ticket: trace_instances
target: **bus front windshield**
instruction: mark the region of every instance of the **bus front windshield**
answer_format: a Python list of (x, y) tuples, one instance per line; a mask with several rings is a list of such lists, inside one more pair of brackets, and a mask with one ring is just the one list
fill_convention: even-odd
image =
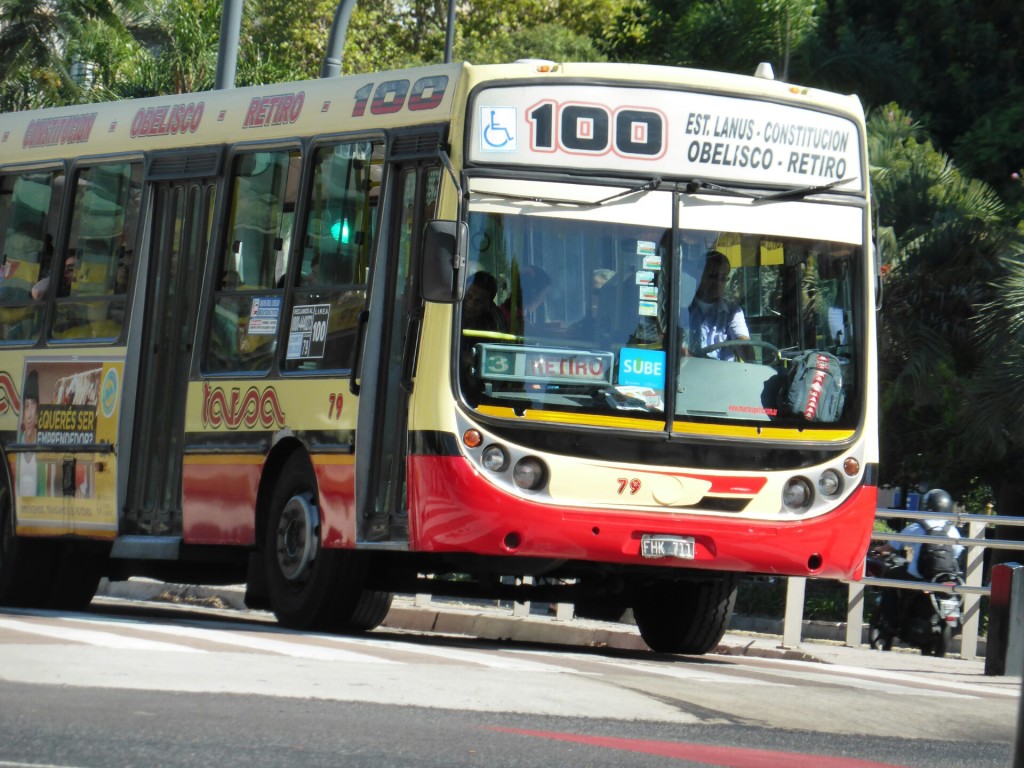
[[(773, 422), (781, 426), (856, 426), (859, 406), (858, 368), (861, 358), (863, 209), (858, 206), (795, 201), (767, 201), (603, 187), (480, 179), (473, 181), (469, 218), (470, 242), (466, 291), (461, 310), (458, 359), (460, 389), (467, 404), (495, 414), (522, 415), (528, 411), (564, 412), (573, 423), (615, 415), (678, 425), (692, 421)], [(817, 403), (822, 385), (827, 387), (828, 403)]]

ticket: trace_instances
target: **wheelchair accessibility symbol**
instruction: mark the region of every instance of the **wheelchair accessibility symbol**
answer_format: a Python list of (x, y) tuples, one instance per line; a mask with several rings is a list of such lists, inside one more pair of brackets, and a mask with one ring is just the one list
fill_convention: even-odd
[(481, 141), (481, 152), (517, 152), (517, 109), (513, 107), (480, 107)]

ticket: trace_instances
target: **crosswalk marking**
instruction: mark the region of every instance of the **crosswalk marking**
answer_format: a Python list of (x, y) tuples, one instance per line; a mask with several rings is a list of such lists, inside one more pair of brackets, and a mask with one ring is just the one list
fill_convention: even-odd
[(429, 664), (433, 658), (455, 665), (529, 674), (562, 674), (595, 679), (625, 673), (721, 686), (739, 685), (790, 688), (809, 684), (831, 686), (900, 696), (911, 695), (974, 700), (986, 694), (1017, 696), (1017, 692), (930, 680), (896, 672), (883, 673), (865, 669), (774, 659), (759, 659), (751, 665), (738, 666), (736, 661), (706, 661), (699, 663), (670, 663), (663, 660), (635, 659), (560, 649), (556, 651), (514, 646), (487, 650), (396, 640), (380, 634), (359, 637), (291, 632), (272, 625), (243, 625), (226, 621), (186, 621), (159, 624), (148, 620), (14, 611), (0, 617), (0, 629), (59, 641), (111, 649), (199, 654), (218, 653), (220, 645), (252, 652), (307, 660), (396, 667)]
[[(333, 648), (291, 642), (269, 638), (261, 633), (243, 632), (235, 632), (219, 629), (161, 624), (137, 624), (133, 628), (143, 632), (202, 640), (218, 644), (277, 654), (290, 657), (324, 661), (346, 662), (380, 664), (397, 664), (398, 662), (376, 656)], [(91, 619), (76, 618), (70, 620), (91, 624)]]
[(204, 651), (183, 645), (143, 639), (110, 632), (104, 632), (65, 626), (57, 626), (14, 619), (0, 618), (0, 627), (24, 633), (37, 635), (67, 642), (73, 642), (122, 650), (135, 650), (168, 651), (188, 653), (204, 653)]

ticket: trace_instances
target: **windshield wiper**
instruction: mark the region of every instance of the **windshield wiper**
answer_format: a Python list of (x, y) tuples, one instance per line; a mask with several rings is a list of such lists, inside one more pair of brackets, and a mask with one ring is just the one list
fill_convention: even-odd
[(597, 200), (580, 200), (542, 197), (533, 195), (509, 193), (487, 190), (474, 190), (477, 194), (515, 200), (519, 200), (551, 205), (569, 205), (581, 207), (594, 206), (601, 206), (611, 201), (630, 195), (658, 189), (662, 182), (661, 177), (655, 177), (636, 186), (623, 190), (605, 198)]
[(760, 194), (744, 190), (723, 186), (698, 179), (692, 179), (686, 182), (686, 194), (693, 194), (704, 192), (715, 193), (737, 197), (743, 197), (759, 201), (765, 201), (789, 199), (799, 199), (817, 193), (826, 191), (843, 184), (853, 181), (856, 177), (832, 181), (826, 184), (794, 188), (765, 194)]
[(759, 197), (760, 200), (798, 199), (813, 194), (826, 191), (838, 186), (855, 180), (856, 176), (851, 178), (841, 179), (821, 185), (808, 186), (795, 188), (767, 194)]
[(610, 196), (597, 201), (593, 205), (603, 205), (613, 200), (633, 194), (654, 190), (658, 188), (662, 182), (661, 177), (653, 177), (648, 181)]
[(760, 199), (760, 195), (748, 191), (727, 187), (697, 179), (692, 179), (685, 182), (685, 190), (687, 194), (694, 194), (702, 192), (716, 193), (736, 197), (742, 197), (754, 199)]

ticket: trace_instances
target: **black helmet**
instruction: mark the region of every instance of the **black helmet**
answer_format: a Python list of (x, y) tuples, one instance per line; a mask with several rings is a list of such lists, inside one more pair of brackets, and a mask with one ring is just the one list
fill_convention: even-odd
[(938, 512), (945, 514), (953, 512), (953, 500), (950, 494), (944, 490), (936, 488), (931, 490), (926, 493), (923, 499), (923, 506), (924, 510)]

